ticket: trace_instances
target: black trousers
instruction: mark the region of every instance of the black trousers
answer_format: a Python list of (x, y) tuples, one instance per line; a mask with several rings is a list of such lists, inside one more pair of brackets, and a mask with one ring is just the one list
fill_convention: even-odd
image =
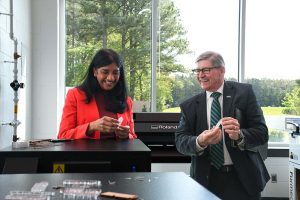
[(229, 172), (225, 172), (220, 170), (217, 170), (215, 167), (211, 166), (211, 171), (208, 189), (222, 200), (260, 200), (260, 193), (255, 196), (250, 196), (246, 191), (242, 185), (242, 184), (237, 176), (236, 172), (234, 169)]

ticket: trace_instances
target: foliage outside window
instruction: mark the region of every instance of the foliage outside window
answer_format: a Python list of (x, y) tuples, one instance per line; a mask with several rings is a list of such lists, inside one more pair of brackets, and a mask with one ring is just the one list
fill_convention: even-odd
[[(67, 18), (67, 61), (66, 86), (70, 87), (79, 85), (92, 57), (97, 50), (101, 48), (111, 48), (119, 52), (123, 58), (129, 91), (129, 95), (136, 101), (145, 102), (141, 106), (142, 111), (149, 110), (151, 75), (151, 28), (151, 0), (136, 1), (136, 0), (108, 0), (95, 1), (73, 0), (66, 0)], [(175, 60), (176, 56), (187, 52), (187, 46), (188, 42), (185, 38), (185, 31), (182, 25), (178, 20), (179, 12), (175, 7), (172, 1), (166, 0), (161, 3), (159, 38), (160, 38), (159, 52), (160, 60), (157, 70), (157, 110), (162, 111), (166, 108), (166, 105), (173, 105), (173, 93), (177, 86), (176, 82), (170, 74), (185, 71), (183, 65), (177, 64)]]
[(297, 9), (300, 5), (299, 0), (253, 0), (247, 1), (246, 8), (246, 25), (245, 52), (245, 72), (248, 82), (254, 84), (254, 88), (260, 104), (263, 108), (266, 120), (269, 130), (270, 142), (279, 143), (288, 143), (290, 130), (286, 129), (286, 121), (293, 120), (300, 122), (299, 117), (300, 96), (299, 91), (299, 69), (300, 62), (297, 58), (300, 50), (300, 27), (293, 25), (299, 22), (300, 14)]
[[(239, 8), (238, 1), (230, 0), (226, 1), (220, 0), (204, 1), (185, 0), (160, 0), (158, 6), (158, 29), (157, 54), (158, 58), (156, 87), (157, 93), (157, 103), (156, 110), (160, 112), (179, 112), (179, 104), (186, 99), (199, 93), (201, 90), (195, 76), (190, 72), (195, 66), (194, 59), (205, 50), (214, 50), (219, 52), (224, 56), (226, 64), (226, 80), (238, 80), (238, 18)], [(150, 112), (151, 82), (151, 29), (152, 4), (151, 0), (102, 0), (96, 1), (74, 0), (66, 0), (67, 53), (66, 74), (66, 87), (72, 87), (80, 84), (83, 76), (95, 52), (101, 48), (111, 48), (120, 53), (124, 61), (129, 94), (134, 99), (135, 111), (144, 112)], [(283, 128), (279, 128), (275, 125), (284, 126), (284, 118), (291, 117), (297, 118), (300, 114), (300, 84), (291, 65), (286, 65), (285, 61), (293, 59), (293, 66), (300, 65), (293, 52), (299, 52), (300, 42), (299, 38), (300, 30), (295, 25), (300, 17), (299, 11), (289, 12), (289, 10), (297, 8), (299, 3), (294, 0), (271, 0), (253, 0), (247, 2), (246, 6), (245, 71), (245, 82), (251, 83), (255, 92), (258, 102), (262, 106), (269, 130), (270, 142), (288, 143), (288, 131)], [(285, 26), (286, 21), (294, 25), (285, 27), (286, 31), (279, 33), (278, 26)], [(278, 51), (277, 57), (268, 53), (274, 49)], [(279, 44), (286, 48), (274, 48), (274, 44)], [(292, 52), (285, 49), (296, 47)], [(285, 10), (285, 15), (276, 16)], [(279, 69), (278, 75), (272, 73)], [(267, 9), (269, 15), (264, 15)], [(284, 73), (288, 76), (281, 77)]]

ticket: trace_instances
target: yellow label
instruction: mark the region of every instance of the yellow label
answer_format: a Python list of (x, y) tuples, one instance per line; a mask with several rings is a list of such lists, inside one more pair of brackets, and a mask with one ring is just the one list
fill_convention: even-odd
[(53, 173), (64, 173), (65, 171), (65, 164), (53, 164)]

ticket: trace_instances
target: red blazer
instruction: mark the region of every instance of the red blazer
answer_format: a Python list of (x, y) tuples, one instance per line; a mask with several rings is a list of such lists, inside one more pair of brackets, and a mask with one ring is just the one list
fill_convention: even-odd
[[(72, 88), (67, 93), (61, 121), (60, 126), (59, 132), (57, 137), (60, 139), (80, 139), (85, 138), (100, 139), (101, 135), (100, 131), (96, 131), (92, 136), (86, 136), (86, 132), (88, 128), (89, 123), (100, 118), (97, 105), (95, 99), (96, 98), (92, 98), (91, 102), (87, 104), (85, 102), (86, 97), (84, 92), (76, 88)], [(129, 125), (130, 127), (129, 139), (133, 139), (137, 138), (137, 137), (134, 131), (134, 127), (132, 105), (132, 101), (129, 96), (127, 99), (128, 110), (121, 114), (117, 113), (118, 118), (123, 117), (122, 125)]]

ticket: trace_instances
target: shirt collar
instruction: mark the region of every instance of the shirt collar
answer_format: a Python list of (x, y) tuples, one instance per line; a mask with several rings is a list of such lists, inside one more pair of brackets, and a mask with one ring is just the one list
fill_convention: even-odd
[[(222, 84), (216, 92), (222, 93), (220, 94), (223, 95), (224, 81)], [(206, 91), (206, 95), (207, 99), (209, 99), (211, 94), (214, 93), (210, 91)]]

